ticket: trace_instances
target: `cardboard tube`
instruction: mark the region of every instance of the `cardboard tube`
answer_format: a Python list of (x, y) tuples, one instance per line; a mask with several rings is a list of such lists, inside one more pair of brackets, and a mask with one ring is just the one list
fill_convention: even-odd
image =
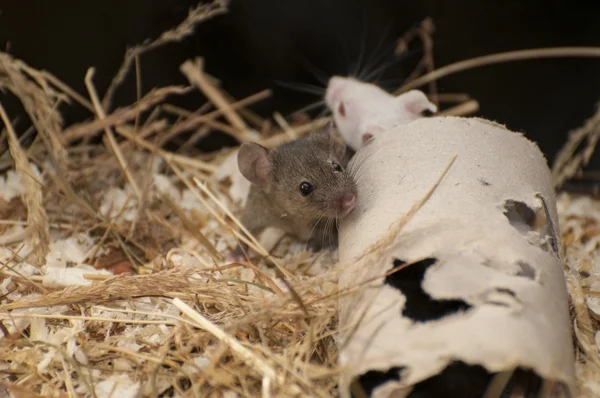
[[(357, 172), (358, 192), (357, 209), (340, 225), (340, 261), (350, 264), (340, 278), (340, 288), (353, 288), (365, 281), (355, 293), (341, 299), (339, 323), (341, 336), (340, 364), (344, 370), (340, 382), (341, 396), (394, 397), (426, 396), (497, 397), (504, 389), (519, 388), (546, 396), (567, 397), (574, 393), (574, 359), (566, 285), (559, 250), (558, 220), (550, 171), (539, 148), (521, 134), (509, 131), (504, 126), (479, 118), (435, 117), (421, 119), (378, 134), (358, 151), (351, 167)], [(454, 157), (451, 167), (442, 175)]]

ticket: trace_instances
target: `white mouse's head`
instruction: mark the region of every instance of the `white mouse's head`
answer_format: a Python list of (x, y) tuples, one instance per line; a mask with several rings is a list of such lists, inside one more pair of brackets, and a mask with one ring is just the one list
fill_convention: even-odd
[(337, 128), (349, 146), (358, 151), (363, 143), (380, 131), (404, 124), (436, 112), (438, 108), (427, 99), (424, 93), (418, 90), (412, 90), (395, 97), (374, 84), (361, 82), (353, 78), (334, 76), (329, 80), (325, 96), (326, 103), (333, 115)]

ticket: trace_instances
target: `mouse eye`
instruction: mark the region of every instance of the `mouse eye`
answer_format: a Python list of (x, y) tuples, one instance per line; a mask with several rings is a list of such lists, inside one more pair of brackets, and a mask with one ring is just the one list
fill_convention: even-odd
[(432, 111), (428, 109), (424, 109), (421, 113), (421, 116), (425, 117), (429, 117), (433, 115), (435, 113), (433, 112)]
[(344, 103), (340, 103), (338, 107), (338, 113), (341, 115), (339, 116), (345, 117), (346, 115)]
[(303, 196), (306, 196), (313, 192), (314, 188), (314, 186), (310, 183), (306, 181), (304, 181), (300, 184), (299, 188), (300, 192)]
[(342, 172), (343, 170), (342, 166), (335, 162), (332, 162), (332, 164), (334, 171), (338, 172)]

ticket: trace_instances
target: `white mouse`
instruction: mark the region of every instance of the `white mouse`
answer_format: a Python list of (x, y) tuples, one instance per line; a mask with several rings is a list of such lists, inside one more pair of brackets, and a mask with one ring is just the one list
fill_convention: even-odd
[(395, 97), (374, 84), (362, 82), (356, 79), (348, 77), (334, 76), (329, 80), (325, 96), (325, 102), (333, 114), (336, 127), (348, 145), (356, 152), (367, 140), (373, 137), (380, 131), (387, 130), (437, 112), (437, 106), (429, 101), (427, 97), (422, 91), (412, 90)]

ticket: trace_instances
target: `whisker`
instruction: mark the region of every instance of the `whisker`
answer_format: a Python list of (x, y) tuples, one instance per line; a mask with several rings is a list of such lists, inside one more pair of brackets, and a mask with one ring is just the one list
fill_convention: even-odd
[(281, 86), (292, 90), (302, 92), (319, 96), (323, 96), (325, 93), (325, 89), (318, 86), (300, 82), (286, 82), (277, 80), (273, 80), (276, 84)]
[(308, 243), (310, 240), (314, 232), (316, 227), (323, 218), (323, 216), (321, 216), (314, 224), (309, 235), (309, 236), (305, 242), (305, 245), (308, 245)]
[(328, 235), (327, 233), (328, 243), (329, 247), (333, 247), (334, 241), (335, 221), (335, 216), (334, 218), (330, 218), (329, 220)]
[(391, 60), (384, 63), (378, 68), (374, 70), (368, 75), (366, 76), (364, 81), (369, 82), (376, 82), (387, 69), (391, 67), (395, 64), (399, 62), (404, 61), (413, 56), (422, 52), (422, 50), (414, 50), (401, 56), (396, 56)]
[(408, 76), (405, 76), (393, 79), (388, 79), (377, 81), (377, 85), (383, 89), (388, 92), (392, 92), (394, 91), (399, 87), (406, 82)]
[(354, 178), (354, 180), (357, 185), (360, 184), (364, 175), (364, 173), (359, 173), (361, 174), (357, 174)]
[(384, 48), (382, 52), (378, 54), (380, 50), (381, 45), (385, 42), (386, 36), (389, 34), (392, 24), (391, 20), (384, 29), (379, 41), (369, 57), (365, 66), (363, 70), (359, 75), (359, 79), (362, 80), (363, 78), (363, 74), (369, 74), (370, 68), (378, 64), (379, 61), (385, 57), (387, 53), (391, 51), (395, 43)]
[(351, 62), (350, 54), (348, 48), (347, 38), (343, 35), (342, 30), (340, 30), (336, 29), (336, 34), (339, 44), (342, 49), (342, 56), (338, 55), (337, 59), (339, 63), (341, 57), (341, 65), (349, 66)]
[(378, 68), (373, 70), (370, 74), (365, 77), (365, 81), (368, 82), (376, 82), (381, 76), (385, 71), (395, 64), (401, 60), (399, 59), (395, 59), (384, 63), (379, 67)]
[(326, 106), (324, 106), (323, 110), (318, 114), (316, 118), (321, 118), (331, 113), (330, 109)]
[(363, 159), (359, 165), (355, 166), (356, 158), (356, 156), (353, 157), (351, 161), (352, 165), (348, 167), (350, 176), (354, 179), (357, 175), (360, 170), (361, 170), (368, 159), (380, 150), (382, 149), (380, 148), (371, 153), (366, 157)]
[(308, 105), (293, 112), (291, 113), (298, 113), (307, 112), (316, 108), (323, 107), (327, 108), (324, 100), (319, 100), (321, 101), (314, 102)]
[(301, 53), (298, 57), (300, 62), (323, 86), (327, 86), (329, 79), (327, 73), (326, 73), (318, 68), (305, 57)]
[(328, 243), (329, 247), (334, 247), (335, 245), (334, 239), (335, 235), (334, 232), (337, 229), (335, 223), (336, 217), (333, 218), (329, 220), (331, 220), (328, 235)]
[(330, 218), (326, 218), (325, 221), (325, 225), (322, 231), (321, 238), (321, 247), (324, 248), (325, 246), (325, 242), (327, 235), (328, 227)]
[(358, 72), (361, 70), (362, 59), (364, 56), (367, 40), (368, 33), (367, 28), (368, 24), (367, 23), (367, 17), (366, 12), (363, 16), (362, 34), (358, 57), (356, 64), (351, 73), (351, 76), (358, 76)]

